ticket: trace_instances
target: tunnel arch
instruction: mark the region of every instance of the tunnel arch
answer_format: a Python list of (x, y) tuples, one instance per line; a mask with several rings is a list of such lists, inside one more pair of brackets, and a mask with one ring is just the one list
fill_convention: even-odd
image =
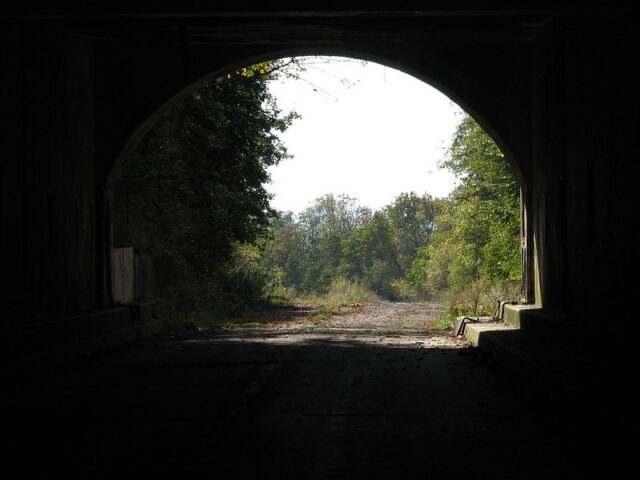
[(577, 332), (584, 345), (575, 363), (586, 359), (584, 378), (593, 376), (592, 364), (603, 378), (625, 379), (628, 350), (614, 343), (603, 352), (589, 341), (592, 332), (619, 334), (619, 324), (608, 300), (633, 298), (628, 273), (636, 254), (629, 211), (635, 203), (632, 141), (637, 135), (637, 88), (634, 75), (625, 75), (621, 67), (628, 64), (628, 47), (638, 40), (632, 9), (612, 6), (536, 8), (532, 6), (509, 8), (452, 5), (408, 11), (396, 5), (374, 10), (326, 9), (322, 7), (244, 9), (235, 5), (222, 9), (180, 5), (164, 9), (157, 5), (141, 9), (116, 7), (91, 14), (26, 11), (9, 15), (3, 32), (6, 63), (3, 90), (12, 120), (6, 124), (6, 159), (3, 163), (3, 256), (11, 280), (5, 290), (7, 315), (3, 324), (9, 355), (48, 352), (61, 341), (75, 352), (82, 352), (95, 332), (116, 332), (139, 312), (132, 307), (115, 307), (108, 297), (110, 254), (108, 189), (121, 158), (176, 95), (223, 67), (281, 55), (336, 54), (376, 61), (426, 80), (466, 109), (498, 143), (521, 177), (535, 281), (536, 305), (516, 317), (529, 325), (532, 346), (571, 345)]
[(248, 56), (218, 68), (194, 81), (189, 83), (168, 99), (142, 122), (129, 137), (114, 162), (108, 174), (104, 187), (107, 192), (111, 191), (121, 173), (126, 160), (137, 148), (149, 132), (163, 119), (173, 106), (212, 80), (226, 73), (235, 71), (243, 67), (270, 60), (294, 57), (316, 56), (339, 57), (373, 62), (402, 72), (434, 88), (447, 97), (469, 114), (495, 142), (504, 154), (514, 176), (522, 186), (525, 182), (525, 175), (521, 163), (510, 145), (481, 111), (474, 107), (473, 102), (466, 100), (467, 96), (447, 87), (447, 83), (439, 81), (432, 75), (417, 68), (412, 67), (384, 56), (348, 49), (324, 49), (295, 48)]
[[(106, 255), (110, 260), (113, 244), (113, 193), (115, 185), (126, 163), (128, 157), (133, 154), (148, 133), (165, 117), (172, 107), (217, 77), (244, 67), (269, 60), (296, 57), (325, 56), (367, 61), (400, 71), (432, 87), (451, 100), (469, 114), (494, 141), (505, 156), (514, 177), (521, 187), (521, 281), (519, 302), (533, 303), (540, 291), (539, 280), (536, 276), (537, 269), (534, 263), (532, 245), (533, 239), (527, 227), (529, 222), (526, 201), (527, 183), (520, 163), (509, 142), (493, 128), (493, 123), (474, 106), (473, 99), (453, 88), (449, 88), (446, 81), (437, 79), (437, 75), (386, 56), (354, 49), (332, 48), (318, 48), (298, 47), (245, 56), (217, 68), (193, 81), (189, 82), (169, 98), (140, 124), (130, 136), (109, 172), (104, 187), (104, 193), (108, 203), (110, 223), (107, 234), (110, 240)], [(111, 260), (105, 264), (107, 277), (111, 277)], [(111, 281), (107, 281), (107, 297), (112, 297)]]

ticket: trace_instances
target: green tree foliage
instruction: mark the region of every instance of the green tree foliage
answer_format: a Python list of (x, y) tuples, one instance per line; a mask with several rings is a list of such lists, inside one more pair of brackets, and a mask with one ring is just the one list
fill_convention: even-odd
[(303, 293), (322, 292), (335, 280), (356, 282), (383, 297), (391, 299), (408, 294), (426, 295), (446, 291), (463, 291), (480, 281), (493, 282), (512, 282), (519, 279), (519, 187), (498, 147), (470, 116), (464, 115), (456, 131), (449, 151), (441, 166), (454, 172), (460, 181), (448, 199), (435, 199), (427, 194), (420, 196), (413, 192), (400, 194), (391, 204), (373, 214), (350, 197), (327, 195), (316, 200), (314, 204), (297, 217), (289, 213), (273, 223), (274, 243), (267, 247), (266, 263), (281, 268), (285, 284)]
[[(340, 270), (342, 258), (342, 242), (351, 232), (364, 224), (371, 215), (370, 210), (359, 205), (356, 199), (345, 195), (336, 196), (329, 194), (316, 199), (313, 204), (302, 212), (294, 223), (291, 215), (283, 217), (288, 220), (273, 231), (277, 240), (288, 235), (291, 240), (295, 239), (295, 245), (290, 242), (291, 249), (286, 257), (281, 255), (277, 264), (287, 272), (287, 284), (293, 286), (302, 292), (323, 291), (328, 287)], [(267, 250), (266, 257), (273, 261), (272, 251), (280, 247), (275, 245)], [(286, 268), (294, 267), (291, 271)]]
[(362, 280), (367, 288), (379, 295), (388, 298), (393, 298), (395, 294), (391, 283), (396, 279), (402, 277), (402, 271), (399, 263), (392, 226), (387, 216), (381, 212), (376, 212), (371, 219), (360, 228), (353, 230), (342, 242), (342, 255), (340, 267), (340, 271), (344, 273), (345, 277), (352, 280)]
[(284, 283), (291, 287), (300, 287), (305, 279), (306, 266), (305, 234), (303, 230), (296, 220), (292, 212), (280, 212), (280, 214), (271, 220), (271, 235), (264, 248), (262, 262), (266, 266), (280, 269), (283, 273)]
[(446, 159), (441, 163), (441, 167), (453, 171), (458, 178), (459, 183), (441, 209), (436, 219), (434, 228), (438, 233), (426, 247), (420, 250), (414, 263), (413, 277), (423, 281), (428, 291), (449, 290), (462, 290), (481, 278), (490, 281), (517, 281), (520, 275), (519, 234), (520, 217), (519, 186), (513, 177), (503, 155), (493, 141), (470, 116), (464, 115), (456, 131)]
[(394, 202), (378, 212), (372, 214), (371, 210), (358, 204), (357, 200), (345, 195), (338, 196), (328, 195), (319, 198), (296, 218), (290, 213), (283, 213), (273, 224), (273, 243), (267, 246), (264, 259), (267, 264), (280, 267), (285, 273), (285, 284), (303, 293), (324, 293), (334, 281), (339, 278), (358, 283), (386, 298), (395, 298), (398, 293), (395, 283), (402, 279), (411, 266), (417, 248), (426, 241), (433, 229), (435, 213), (439, 207), (438, 202), (427, 195), (421, 197), (412, 192), (398, 196)]
[(270, 218), (275, 215), (269, 204), (270, 197), (263, 186), (268, 180), (267, 168), (289, 157), (278, 137), (296, 117), (295, 113), (283, 115), (267, 88), (268, 81), (283, 73), (284, 62), (276, 61), (248, 67), (213, 80), (175, 105), (149, 134), (128, 161), (115, 192), (116, 206), (116, 243), (134, 246), (157, 259), (162, 294), (175, 297), (174, 292), (184, 290), (184, 299), (190, 298), (190, 305), (181, 305), (183, 309), (198, 308), (206, 298), (231, 298), (230, 304), (236, 304), (233, 282), (228, 277), (237, 272), (231, 267), (242, 259), (246, 267), (248, 253), (238, 256), (238, 245), (254, 243), (268, 232)]
[(291, 291), (316, 294), (352, 287), (360, 292), (367, 290), (389, 299), (407, 295), (463, 290), (479, 280), (510, 281), (519, 278), (519, 190), (498, 147), (469, 116), (463, 116), (442, 166), (456, 173), (460, 183), (448, 199), (435, 199), (426, 194), (402, 193), (381, 211), (373, 212), (348, 195), (324, 195), (297, 216), (290, 212), (274, 212), (269, 205), (270, 198), (263, 186), (268, 180), (267, 168), (289, 157), (278, 137), (296, 117), (295, 112), (284, 116), (269, 93), (267, 83), (280, 75), (295, 76), (303, 67), (291, 59), (251, 66), (215, 79), (174, 106), (130, 158), (116, 192), (116, 244), (133, 245), (156, 260), (166, 305), (176, 311), (237, 313), (268, 301), (282, 301)]
[(394, 233), (394, 242), (397, 248), (398, 264), (402, 274), (406, 275), (410, 270), (418, 249), (428, 243), (429, 239), (435, 228), (435, 219), (440, 210), (439, 202), (435, 201), (429, 194), (419, 196), (413, 192), (400, 194), (386, 209), (386, 214)]

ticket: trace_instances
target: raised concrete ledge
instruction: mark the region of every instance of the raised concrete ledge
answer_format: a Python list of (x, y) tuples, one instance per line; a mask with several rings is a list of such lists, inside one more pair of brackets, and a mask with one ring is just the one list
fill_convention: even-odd
[(153, 302), (141, 302), (135, 304), (110, 308), (32, 325), (22, 333), (21, 343), (22, 349), (13, 358), (16, 370), (39, 370), (52, 368), (80, 360), (89, 356), (103, 353), (129, 343), (152, 336), (162, 331), (162, 324), (153, 317)]
[(519, 304), (508, 304), (504, 306), (504, 321), (509, 324), (520, 329), (522, 316), (526, 316), (526, 314), (534, 311), (541, 310), (541, 308), (535, 305)]
[[(576, 390), (584, 381), (584, 375), (589, 375), (589, 363), (582, 351), (582, 342), (573, 335), (567, 323), (554, 317), (538, 307), (526, 305), (508, 305), (509, 309), (505, 308), (505, 322), (485, 323), (471, 323), (466, 326), (465, 336), (472, 344), (488, 354), (503, 368), (511, 373), (512, 377), (527, 384), (549, 387), (561, 391)], [(511, 316), (507, 323), (507, 315)]]
[(76, 343), (84, 338), (108, 333), (123, 328), (132, 326), (131, 309), (128, 307), (115, 307), (71, 316), (31, 325), (23, 331), (22, 340), (23, 348), (28, 351), (38, 351), (49, 347), (53, 344), (63, 345)]
[(569, 336), (575, 339), (580, 338), (583, 334), (582, 330), (576, 324), (572, 324), (550, 311), (535, 305), (519, 305), (505, 305), (504, 314), (504, 322), (520, 329), (528, 335), (539, 340), (550, 344), (555, 343), (564, 343)]
[(118, 348), (124, 345), (153, 336), (161, 332), (163, 328), (160, 322), (154, 321), (127, 328), (123, 328), (104, 334), (83, 339), (73, 344), (60, 345), (32, 353), (20, 359), (17, 368), (23, 370), (46, 370), (82, 360), (94, 355), (98, 355)]
[(487, 332), (498, 331), (516, 331), (519, 329), (509, 324), (501, 323), (470, 323), (465, 326), (464, 336), (468, 340), (475, 346), (479, 346), (481, 335)]
[(528, 343), (526, 338), (519, 328), (505, 323), (495, 323), (493, 324), (473, 324), (468, 326), (465, 332), (465, 337), (474, 345), (486, 353), (514, 378), (526, 384), (539, 385), (545, 377), (544, 373), (536, 362), (535, 355), (527, 352), (527, 348), (521, 348)]

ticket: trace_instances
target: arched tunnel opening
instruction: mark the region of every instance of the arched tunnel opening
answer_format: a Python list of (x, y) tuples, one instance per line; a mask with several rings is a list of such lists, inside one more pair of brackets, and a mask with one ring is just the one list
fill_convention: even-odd
[[(163, 317), (171, 326), (172, 316), (195, 318), (191, 329), (173, 328), (168, 335), (93, 361), (84, 372), (72, 371), (52, 377), (46, 403), (57, 404), (41, 442), (51, 441), (49, 434), (61, 427), (73, 433), (53, 451), (56, 461), (75, 450), (86, 473), (93, 475), (124, 468), (169, 472), (215, 472), (225, 478), (231, 475), (258, 475), (268, 478), (362, 477), (409, 478), (421, 473), (462, 478), (481, 471), (514, 476), (533, 451), (544, 450), (547, 461), (529, 468), (526, 475), (544, 475), (552, 468), (567, 468), (555, 452), (558, 441), (532, 413), (531, 400), (447, 325), (433, 328), (444, 311), (433, 301), (412, 302), (402, 297), (420, 294), (426, 299), (439, 292), (417, 291), (393, 291), (411, 286), (406, 278), (383, 276), (399, 262), (418, 266), (413, 274), (436, 288), (456, 287), (473, 289), (482, 269), (463, 268), (463, 258), (450, 255), (462, 241), (448, 224), (453, 218), (470, 221), (463, 229), (473, 229), (487, 203), (509, 209), (511, 260), (519, 274), (518, 189), (512, 176), (505, 179), (503, 153), (468, 115), (462, 118), (452, 156), (460, 169), (481, 165), (467, 174), (492, 185), (467, 185), (459, 202), (399, 191), (378, 214), (342, 198), (326, 196), (306, 211), (307, 221), (284, 223), (285, 229), (315, 227), (300, 234), (312, 243), (321, 240), (319, 228), (340, 230), (341, 226), (324, 225), (327, 216), (341, 217), (350, 226), (317, 250), (328, 250), (337, 238), (341, 253), (355, 251), (366, 268), (344, 262), (355, 256), (322, 259), (333, 276), (311, 275), (318, 268), (312, 263), (300, 277), (311, 283), (307, 296), (366, 289), (361, 295), (321, 307), (289, 305), (232, 323), (234, 303), (217, 324), (206, 318), (220, 308), (210, 297), (252, 306), (259, 300), (240, 295), (265, 295), (254, 287), (276, 266), (280, 277), (290, 274), (286, 264), (249, 265), (249, 275), (228, 260), (237, 254), (256, 255), (251, 241), (267, 242), (250, 229), (269, 205), (263, 187), (265, 164), (276, 163), (264, 155), (281, 155), (264, 112), (264, 80), (244, 76), (268, 68), (269, 62), (215, 73), (212, 83), (180, 94), (182, 101), (159, 114), (160, 120), (119, 168), (121, 180), (113, 188), (113, 301), (122, 304), (142, 304), (151, 297), (165, 295)], [(506, 201), (492, 203), (489, 188), (502, 180), (510, 193)], [(521, 447), (507, 458), (494, 446), (507, 436)], [(413, 232), (414, 226), (424, 244), (405, 246), (399, 242)], [(482, 316), (477, 300), (472, 311), (454, 311), (449, 314)], [(429, 278), (424, 270), (429, 258), (440, 259)], [(194, 209), (212, 223), (202, 225), (190, 216)], [(386, 288), (387, 302), (368, 298)], [(470, 236), (489, 233), (485, 221)], [(305, 286), (293, 283), (276, 285), (278, 290)], [(475, 248), (480, 251), (491, 242), (491, 235)], [(435, 213), (447, 209), (448, 217), (439, 221)], [(486, 179), (481, 174), (492, 166), (498, 168)], [(411, 220), (404, 230), (394, 221)], [(194, 270), (220, 264), (224, 269)], [(409, 258), (396, 254), (403, 246)], [(243, 239), (243, 250), (232, 249)], [(433, 234), (433, 249), (425, 249)], [(270, 247), (282, 252), (283, 244)]]
[[(327, 321), (350, 304), (355, 312), (366, 299), (405, 300), (448, 298), (421, 309), (432, 313), (418, 323), (450, 328), (457, 317), (472, 315), (475, 319), (502, 320), (495, 307), (500, 301), (527, 302), (521, 278), (521, 240), (519, 187), (501, 150), (474, 120), (436, 90), (401, 72), (368, 62), (367, 97), (355, 88), (341, 91), (346, 107), (329, 110), (308, 98), (332, 94), (318, 85), (318, 79), (333, 77), (332, 89), (354, 80), (347, 76), (365, 74), (353, 69), (356, 60), (343, 57), (289, 57), (217, 72), (182, 93), (155, 115), (156, 124), (127, 158), (121, 157), (109, 183), (113, 197), (113, 254), (110, 286), (115, 304), (129, 304), (156, 299), (156, 311), (168, 326), (199, 328), (239, 324), (267, 324), (270, 316), (261, 314), (270, 307), (292, 304), (294, 299), (321, 304), (304, 309)], [(278, 210), (271, 206), (269, 189), (277, 189), (268, 176), (293, 167), (295, 171), (282, 195), (301, 190), (303, 197)], [(302, 95), (303, 119), (296, 110), (282, 111), (277, 102), (292, 100), (285, 93), (302, 85), (308, 88)], [(293, 123), (295, 152), (291, 155), (281, 137)], [(374, 89), (371, 79), (374, 71), (383, 82)], [(387, 84), (387, 75), (393, 77), (397, 91)], [(321, 70), (312, 77), (307, 69)]]

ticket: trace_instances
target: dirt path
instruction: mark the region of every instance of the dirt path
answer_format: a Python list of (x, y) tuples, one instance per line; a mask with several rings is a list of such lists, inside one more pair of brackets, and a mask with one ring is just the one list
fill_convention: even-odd
[(317, 305), (296, 305), (264, 312), (250, 318), (234, 319), (225, 324), (223, 328), (201, 331), (197, 334), (192, 334), (203, 338), (231, 336), (235, 337), (256, 338), (266, 342), (289, 343), (302, 343), (321, 340), (327, 341), (342, 341), (346, 339), (356, 339), (360, 342), (382, 345), (415, 345), (423, 347), (467, 348), (471, 345), (463, 338), (456, 338), (448, 331), (438, 331), (431, 328), (441, 315), (443, 309), (442, 305), (426, 302), (371, 302), (373, 303), (352, 304), (334, 308), (328, 308)]
[(442, 305), (426, 302), (377, 302), (373, 303), (357, 303), (334, 308), (322, 307), (318, 305), (295, 305), (272, 310), (241, 319), (232, 319), (224, 325), (223, 329), (244, 330), (258, 329), (295, 330), (340, 329), (395, 332), (400, 331), (407, 333), (428, 333), (435, 322), (440, 316), (443, 309)]
[(329, 321), (331, 326), (335, 328), (350, 328), (394, 331), (395, 330), (427, 330), (438, 318), (442, 312), (442, 306), (426, 303), (380, 302), (374, 303), (350, 305), (338, 310), (337, 314), (332, 316)]

